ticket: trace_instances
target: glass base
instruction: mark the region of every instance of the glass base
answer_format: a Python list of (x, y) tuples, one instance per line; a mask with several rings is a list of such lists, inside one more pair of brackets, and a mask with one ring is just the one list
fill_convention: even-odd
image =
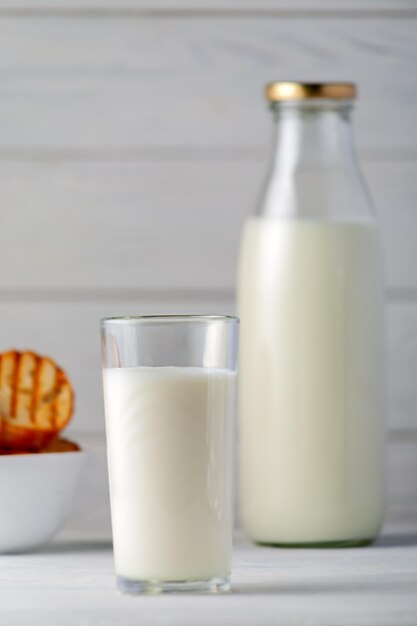
[(344, 548), (363, 547), (372, 544), (376, 538), (366, 538), (362, 539), (352, 539), (332, 541), (302, 542), (271, 542), (255, 541), (256, 544), (264, 546), (284, 548), (293, 548), (308, 549), (314, 548), (318, 549), (327, 548)]
[(116, 576), (117, 588), (120, 593), (124, 595), (133, 595), (188, 592), (207, 593), (224, 593), (230, 591), (231, 586), (229, 577), (221, 578), (214, 578), (205, 580), (193, 581), (176, 581), (146, 580), (136, 581), (120, 576)]

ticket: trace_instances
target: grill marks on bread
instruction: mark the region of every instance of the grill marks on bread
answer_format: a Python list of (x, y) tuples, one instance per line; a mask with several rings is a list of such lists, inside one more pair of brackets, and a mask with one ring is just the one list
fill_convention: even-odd
[(38, 355), (29, 351), (22, 352), (14, 351), (8, 351), (0, 355), (0, 447), (16, 449), (35, 449), (48, 444), (67, 423), (71, 417), (73, 410), (73, 392), (70, 384), (64, 372), (52, 359)]

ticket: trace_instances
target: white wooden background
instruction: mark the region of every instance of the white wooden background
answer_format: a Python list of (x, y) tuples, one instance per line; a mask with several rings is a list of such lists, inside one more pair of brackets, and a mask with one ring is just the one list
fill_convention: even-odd
[(0, 0), (0, 349), (29, 347), (51, 355), (68, 370), (77, 391), (77, 412), (69, 431), (93, 450), (73, 522), (97, 527), (108, 517), (103, 448), (103, 421), (98, 338), (100, 317), (111, 314), (177, 312), (233, 312), (237, 250), (243, 218), (252, 210), (262, 177), (271, 130), (270, 117), (262, 98), (263, 83), (278, 78), (313, 80), (347, 79), (359, 83), (360, 98), (355, 118), (356, 137), (361, 159), (382, 223), (387, 269), (390, 453), (390, 516), (397, 522), (417, 519), (417, 1), (409, 0)]

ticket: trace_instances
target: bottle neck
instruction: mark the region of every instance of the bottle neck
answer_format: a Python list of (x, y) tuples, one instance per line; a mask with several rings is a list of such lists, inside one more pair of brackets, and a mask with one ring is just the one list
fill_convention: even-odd
[(319, 100), (306, 100), (301, 102), (287, 102), (272, 105), (275, 118), (275, 135), (269, 172), (258, 207), (257, 214), (263, 216), (270, 216), (286, 219), (340, 220), (369, 219), (372, 212), (371, 203), (359, 169), (354, 148), (350, 120), (351, 101)]
[(338, 102), (325, 102), (306, 101), (294, 103), (281, 103), (274, 106), (275, 128), (275, 134), (272, 163), (272, 168), (275, 172), (279, 171), (280, 175), (291, 175), (302, 168), (319, 170), (323, 168), (329, 169), (344, 168), (355, 165), (355, 155), (350, 120), (351, 103), (346, 101)]

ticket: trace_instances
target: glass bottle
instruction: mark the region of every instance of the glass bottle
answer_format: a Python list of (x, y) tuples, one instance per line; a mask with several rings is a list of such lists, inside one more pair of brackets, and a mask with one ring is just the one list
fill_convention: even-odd
[(240, 349), (240, 495), (242, 522), (249, 536), (257, 543), (310, 546), (359, 545), (371, 542), (380, 530), (384, 512), (384, 286), (378, 227), (375, 214), (358, 166), (352, 139), (350, 116), (356, 91), (351, 83), (314, 84), (278, 82), (267, 85), (266, 92), (275, 120), (275, 137), (270, 168), (256, 214), (245, 222), (239, 267), (238, 308), (241, 320)]

